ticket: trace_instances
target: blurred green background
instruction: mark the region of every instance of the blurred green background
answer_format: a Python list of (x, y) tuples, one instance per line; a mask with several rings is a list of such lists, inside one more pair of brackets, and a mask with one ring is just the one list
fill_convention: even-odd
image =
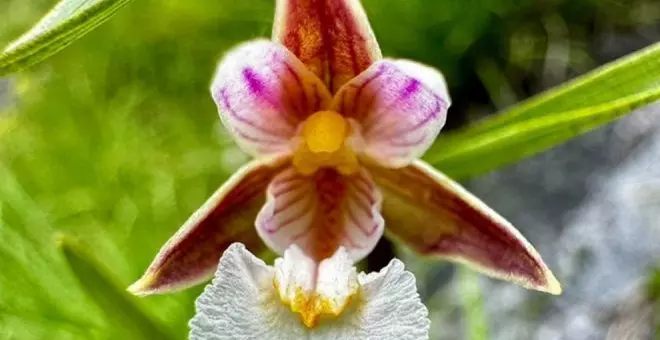
[[(0, 339), (185, 339), (188, 319), (193, 315), (193, 300), (201, 291), (201, 287), (172, 295), (135, 299), (123, 293), (124, 288), (140, 276), (162, 244), (180, 225), (247, 157), (234, 146), (220, 124), (207, 89), (217, 60), (232, 45), (248, 39), (270, 35), (273, 10), (273, 0), (160, 1), (146, 0), (132, 2), (105, 24), (41, 65), (0, 81)], [(454, 104), (449, 115), (447, 129), (454, 129), (648, 44), (644, 39), (612, 49), (609, 54), (594, 54), (593, 44), (612, 35), (631, 34), (660, 23), (660, 2), (652, 0), (470, 0), (363, 0), (364, 5), (385, 55), (418, 60), (441, 69), (447, 77)], [(0, 0), (0, 46), (17, 37), (53, 5), (53, 0)], [(480, 330), (487, 319), (465, 324), (470, 338), (487, 338), (487, 332)], [(371, 259), (373, 267), (388, 260), (392, 247), (383, 243)], [(460, 275), (456, 279), (465, 281), (467, 292), (473, 284), (471, 277)]]

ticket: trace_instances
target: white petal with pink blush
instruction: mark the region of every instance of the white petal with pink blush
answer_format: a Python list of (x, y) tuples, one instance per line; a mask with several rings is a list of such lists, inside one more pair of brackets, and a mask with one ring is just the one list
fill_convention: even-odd
[(265, 40), (254, 40), (240, 45), (228, 53), (220, 62), (211, 86), (211, 94), (218, 108), (221, 119), (226, 128), (231, 132), (240, 146), (254, 156), (270, 156), (278, 154), (286, 154), (291, 152), (291, 139), (295, 136), (298, 126), (307, 116), (327, 106), (331, 98), (324, 84), (312, 73), (290, 52), (284, 46)]
[(333, 100), (331, 107), (356, 123), (364, 144), (360, 153), (368, 158), (376, 161), (379, 165), (390, 168), (398, 168), (409, 164), (424, 153), (435, 139), (445, 123), (447, 111), (451, 102), (444, 79), (441, 73), (432, 68), (412, 61), (384, 59), (375, 63), (362, 73), (342, 87)]

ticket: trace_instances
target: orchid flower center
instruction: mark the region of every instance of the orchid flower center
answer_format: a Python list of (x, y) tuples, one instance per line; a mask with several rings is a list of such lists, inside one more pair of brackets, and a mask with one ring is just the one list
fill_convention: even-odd
[(347, 175), (355, 173), (359, 168), (357, 157), (353, 151), (347, 143), (347, 139), (351, 133), (351, 127), (347, 120), (337, 112), (331, 111), (319, 111), (308, 117), (302, 124), (301, 137), (302, 141), (294, 154), (293, 163), (297, 170), (301, 173), (307, 175), (311, 175), (321, 168), (334, 168), (341, 173)]

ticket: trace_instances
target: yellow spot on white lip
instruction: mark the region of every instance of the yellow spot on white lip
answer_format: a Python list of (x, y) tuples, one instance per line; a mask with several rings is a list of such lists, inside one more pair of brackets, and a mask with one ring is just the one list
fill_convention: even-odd
[(345, 301), (341, 302), (326, 296), (313, 292), (307, 292), (301, 287), (296, 287), (294, 297), (284, 296), (280, 294), (278, 281), (274, 280), (274, 286), (278, 294), (280, 301), (285, 305), (289, 307), (292, 312), (300, 314), (301, 320), (306, 327), (311, 328), (317, 327), (321, 317), (339, 317), (351, 304), (358, 294), (357, 288)]

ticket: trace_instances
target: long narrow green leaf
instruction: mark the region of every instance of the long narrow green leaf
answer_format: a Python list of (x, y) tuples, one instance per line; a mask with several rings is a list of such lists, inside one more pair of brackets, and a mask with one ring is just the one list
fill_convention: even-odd
[(653, 339), (660, 339), (660, 313), (656, 312), (660, 310), (660, 268), (655, 268), (650, 274), (647, 285), (647, 294), (648, 298), (654, 307), (655, 312), (653, 317), (653, 321), (654, 335)]
[(616, 119), (640, 107), (651, 103), (660, 99), (660, 42), (645, 49), (606, 65), (562, 86), (552, 89), (505, 110), (499, 114), (460, 131), (440, 137), (426, 156), (427, 161), (456, 178), (465, 178), (477, 175), (514, 162), (547, 149)]
[(504, 110), (493, 117), (477, 124), (470, 130), (470, 134), (474, 135), (512, 123), (521, 121), (529, 118), (584, 108), (613, 101), (626, 96), (640, 93), (660, 86), (660, 43), (656, 43), (648, 47), (600, 67), (580, 77), (551, 89)]
[(431, 163), (455, 178), (464, 178), (477, 175), (504, 165), (509, 164), (568, 140), (614, 120), (640, 107), (660, 99), (660, 88), (636, 95), (632, 95), (615, 101), (583, 109), (573, 110), (551, 115), (547, 115), (508, 124), (475, 136), (471, 136), (448, 146), (444, 153), (440, 153)]
[(105, 314), (110, 327), (118, 334), (122, 334), (127, 339), (173, 339), (173, 337), (162, 329), (134, 303), (126, 292), (117, 285), (87, 256), (76, 246), (74, 241), (62, 236), (59, 245), (72, 271), (78, 279), (85, 292), (95, 301)]
[(41, 61), (64, 48), (110, 18), (119, 9), (132, 0), (62, 0), (32, 28), (12, 43), (8, 45), (0, 55), (0, 76), (26, 68)]
[(100, 314), (79, 290), (70, 288), (75, 284), (74, 278), (61, 272), (65, 265), (53, 245), (51, 237), (53, 230), (45, 210), (26, 193), (13, 172), (0, 161), (0, 204), (2, 211), (0, 218), (0, 312), (0, 339), (33, 339), (44, 338), (39, 334), (48, 334), (48, 338), (59, 339), (81, 338), (91, 339), (103, 329), (100, 321)]
[(476, 273), (466, 267), (462, 267), (458, 269), (458, 274), (460, 278), (459, 283), (459, 294), (463, 310), (466, 338), (470, 340), (488, 340), (488, 322), (483, 302), (483, 295), (479, 283), (479, 279)]

